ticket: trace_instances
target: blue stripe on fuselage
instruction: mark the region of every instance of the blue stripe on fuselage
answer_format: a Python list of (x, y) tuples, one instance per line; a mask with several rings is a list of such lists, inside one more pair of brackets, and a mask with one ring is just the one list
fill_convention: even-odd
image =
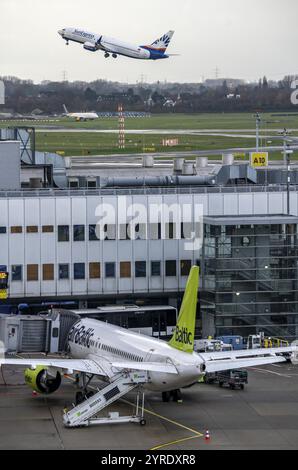
[(155, 49), (148, 46), (141, 46), (141, 48), (147, 50), (150, 54), (150, 59), (152, 60), (165, 59), (169, 57), (168, 55), (167, 55), (163, 52)]

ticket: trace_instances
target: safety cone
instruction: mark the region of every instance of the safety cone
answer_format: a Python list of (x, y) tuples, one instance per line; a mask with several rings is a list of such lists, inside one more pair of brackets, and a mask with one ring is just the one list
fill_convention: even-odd
[(209, 430), (206, 430), (205, 435), (205, 441), (210, 441), (210, 435)]
[(34, 397), (35, 397), (39, 394), (34, 390), (33, 390), (32, 395)]

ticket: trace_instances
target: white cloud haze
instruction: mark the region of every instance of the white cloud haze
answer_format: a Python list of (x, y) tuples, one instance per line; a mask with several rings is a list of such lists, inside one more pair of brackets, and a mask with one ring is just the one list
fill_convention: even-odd
[[(197, 82), (203, 77), (215, 77), (215, 69), (218, 65), (220, 76), (253, 79), (265, 75), (276, 80), (287, 74), (298, 72), (296, 61), (298, 2), (293, 0), (172, 0), (165, 2), (158, 0), (59, 0), (0, 0), (0, 75), (13, 75), (38, 81), (46, 79), (61, 81), (65, 70), (69, 80), (85, 80), (106, 79), (133, 82), (141, 79), (141, 75), (150, 82), (158, 80)], [(120, 57), (116, 59), (105, 59), (102, 52), (93, 53), (83, 50), (82, 45), (72, 44), (68, 47), (57, 33), (58, 29), (69, 26), (77, 26), (101, 34), (116, 37), (125, 41), (140, 44), (150, 43), (162, 34), (171, 29), (176, 31), (168, 52), (182, 54), (163, 61), (141, 61)]]

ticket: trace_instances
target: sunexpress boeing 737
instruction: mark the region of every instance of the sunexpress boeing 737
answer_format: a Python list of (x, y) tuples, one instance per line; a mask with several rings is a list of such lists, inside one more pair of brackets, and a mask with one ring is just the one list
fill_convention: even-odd
[(105, 57), (108, 58), (111, 54), (114, 59), (119, 55), (125, 56), (130, 58), (148, 60), (156, 60), (169, 58), (170, 54), (165, 54), (168, 46), (175, 31), (170, 31), (155, 41), (150, 45), (142, 45), (140, 46), (127, 43), (117, 39), (89, 32), (79, 28), (65, 28), (58, 31), (58, 32), (68, 45), (70, 41), (83, 44), (83, 48), (91, 52), (102, 51), (105, 53)]
[[(136, 387), (162, 393), (164, 401), (168, 401), (172, 395), (175, 400), (179, 399), (180, 389), (194, 384), (206, 373), (282, 362), (286, 360), (283, 353), (292, 353), (292, 358), (297, 360), (297, 346), (267, 349), (198, 353), (194, 352), (194, 339), (199, 273), (199, 268), (195, 266), (191, 269), (176, 327), (171, 340), (166, 342), (99, 321), (90, 319), (78, 320), (71, 329), (68, 336), (68, 350), (69, 358), (11, 359), (0, 359), (0, 365), (6, 364), (30, 366), (25, 372), (26, 383), (37, 392), (43, 394), (53, 393), (59, 388), (63, 374), (74, 374), (77, 378), (83, 376), (81, 392), (77, 392), (75, 408), (64, 415), (65, 426), (73, 427), (90, 424), (90, 418), (97, 412)], [(109, 384), (90, 398), (88, 387), (95, 376)]]

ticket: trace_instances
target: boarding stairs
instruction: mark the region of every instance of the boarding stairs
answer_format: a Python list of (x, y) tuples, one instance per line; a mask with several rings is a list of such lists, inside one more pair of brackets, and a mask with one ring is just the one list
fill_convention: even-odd
[(142, 399), (141, 412), (139, 415), (140, 391), (138, 389), (136, 407), (136, 415), (130, 416), (120, 417), (118, 413), (110, 413), (108, 418), (97, 418), (98, 413), (132, 390), (148, 382), (148, 373), (145, 371), (136, 371), (132, 372), (123, 372), (117, 375), (113, 378), (111, 383), (102, 389), (97, 389), (97, 392), (92, 396), (73, 408), (72, 410), (66, 411), (63, 417), (64, 426), (71, 428), (101, 424), (113, 423), (136, 422), (141, 424), (145, 424), (144, 415), (144, 394), (142, 394)]

